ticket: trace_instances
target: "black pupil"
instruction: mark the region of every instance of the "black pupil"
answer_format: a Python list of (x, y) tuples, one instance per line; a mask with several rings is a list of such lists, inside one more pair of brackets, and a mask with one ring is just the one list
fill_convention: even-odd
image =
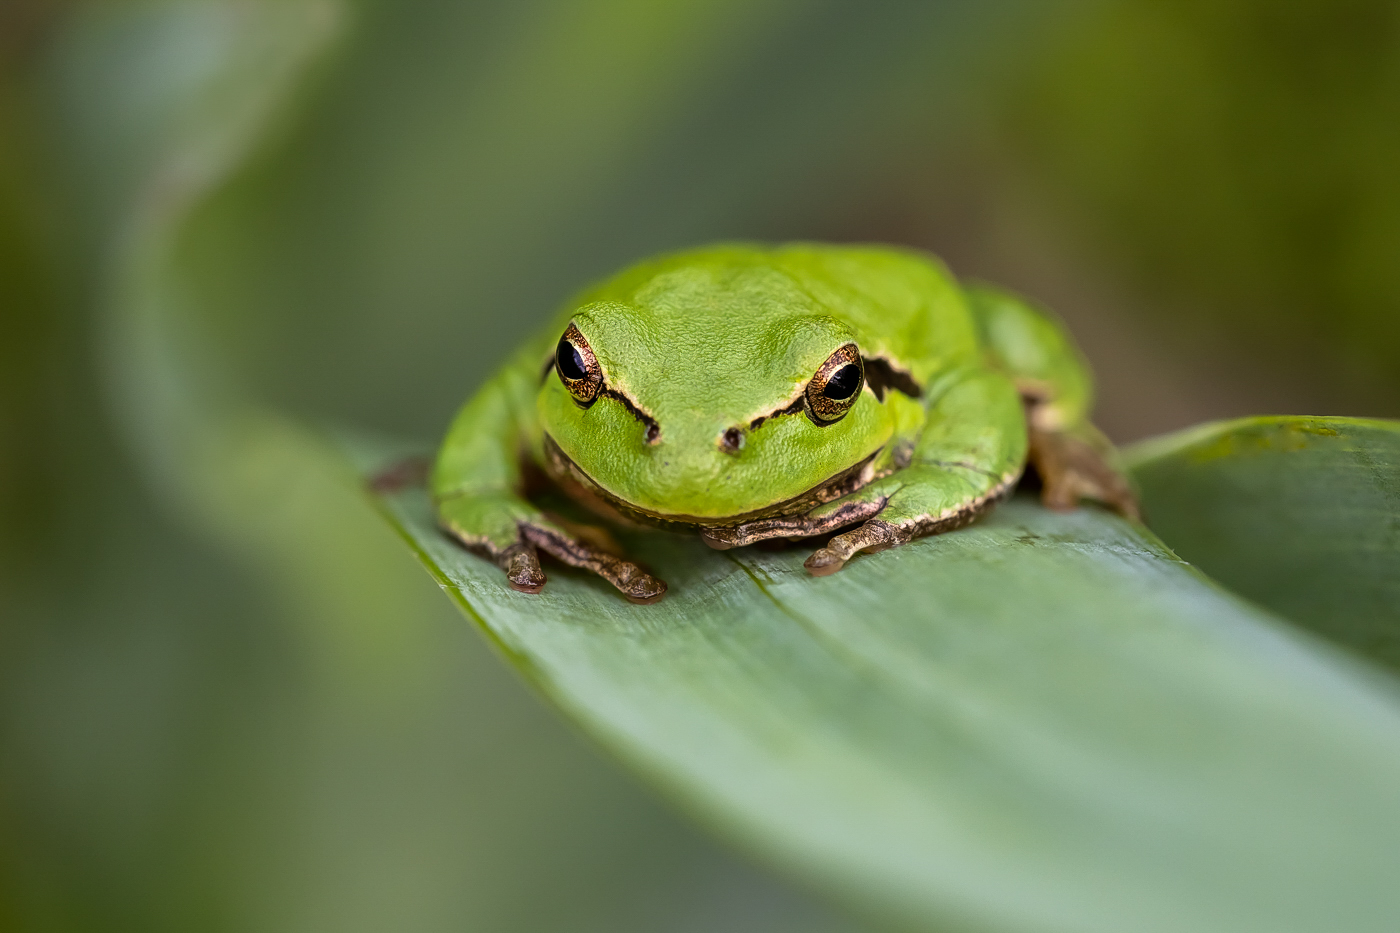
[(847, 364), (830, 377), (823, 390), (823, 395), (828, 398), (841, 400), (851, 397), (859, 387), (860, 381), (860, 368), (854, 364)]
[(585, 378), (587, 374), (581, 353), (566, 339), (561, 339), (558, 345), (556, 353), (556, 364), (559, 368), (562, 375), (569, 380), (579, 380)]

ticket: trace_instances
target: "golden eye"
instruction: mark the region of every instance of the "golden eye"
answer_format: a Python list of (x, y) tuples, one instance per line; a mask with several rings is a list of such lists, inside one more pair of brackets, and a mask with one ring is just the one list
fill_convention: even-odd
[(864, 376), (861, 358), (856, 344), (847, 344), (836, 351), (824, 362), (810, 381), (805, 394), (807, 412), (812, 421), (820, 426), (829, 425), (843, 418), (857, 400), (864, 382)]
[(557, 345), (555, 356), (555, 369), (564, 385), (578, 403), (586, 407), (595, 400), (602, 381), (601, 369), (589, 345), (575, 325), (571, 322)]

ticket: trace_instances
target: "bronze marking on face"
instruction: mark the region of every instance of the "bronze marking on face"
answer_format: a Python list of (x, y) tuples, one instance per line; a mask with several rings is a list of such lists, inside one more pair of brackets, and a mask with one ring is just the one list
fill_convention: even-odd
[(822, 364), (809, 382), (805, 394), (807, 414), (815, 425), (826, 426), (841, 420), (852, 407), (864, 383), (864, 375), (857, 346), (853, 343), (844, 345), (836, 351)]
[(602, 370), (590, 346), (575, 324), (571, 322), (557, 345), (554, 360), (554, 368), (564, 385), (578, 405), (583, 408), (591, 406), (596, 399), (603, 381)]

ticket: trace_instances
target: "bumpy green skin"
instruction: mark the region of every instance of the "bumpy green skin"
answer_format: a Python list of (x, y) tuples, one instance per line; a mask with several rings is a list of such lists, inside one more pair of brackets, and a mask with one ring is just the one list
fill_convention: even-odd
[[(465, 405), (451, 427), (431, 475), (431, 489), (445, 530), (498, 561), (522, 590), (542, 585), (533, 547), (604, 574), (634, 599), (652, 598), (645, 575), (548, 520), (522, 496), (522, 459), (529, 458), (568, 485), (583, 486), (630, 515), (700, 528), (709, 542), (720, 548), (767, 538), (818, 535), (864, 520), (858, 531), (840, 536), (807, 563), (817, 573), (833, 571), (857, 550), (887, 546), (967, 521), (1013, 485), (1027, 461), (1027, 399), (1034, 429), (1065, 434), (1087, 429), (1091, 378), (1061, 327), (1020, 300), (992, 288), (962, 288), (933, 257), (900, 249), (799, 244), (775, 247), (720, 245), (657, 258), (631, 268), (575, 298)], [(866, 362), (867, 383), (844, 418), (820, 425), (800, 410), (806, 383), (835, 350), (853, 342)], [(556, 344), (571, 321), (582, 333), (600, 365), (607, 393), (583, 408), (550, 366)], [(872, 388), (873, 360), (913, 380), (919, 394)], [(804, 495), (845, 473), (844, 495), (816, 505)]]

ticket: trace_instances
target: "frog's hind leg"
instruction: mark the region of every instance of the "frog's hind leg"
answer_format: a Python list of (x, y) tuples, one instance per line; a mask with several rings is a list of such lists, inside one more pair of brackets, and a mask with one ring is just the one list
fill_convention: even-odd
[(1012, 378), (1024, 402), (1029, 436), (1029, 461), (1042, 481), (1042, 500), (1047, 507), (1059, 510), (1074, 509), (1083, 498), (1098, 501), (1135, 520), (1140, 518), (1138, 503), (1110, 442), (1088, 421), (1092, 400), (1092, 381), (1086, 364), (1064, 328), (1049, 314), (1011, 293), (982, 284), (964, 288), (989, 362)]
[(1128, 519), (1141, 520), (1141, 514), (1135, 494), (1123, 473), (1116, 465), (1117, 456), (1110, 443), (1087, 421), (1074, 430), (1045, 430), (1036, 427), (1034, 407), (1028, 413), (1029, 427), (1029, 460), (1042, 481), (1042, 501), (1048, 508), (1063, 511), (1075, 508), (1082, 499), (1091, 499), (1107, 505)]

